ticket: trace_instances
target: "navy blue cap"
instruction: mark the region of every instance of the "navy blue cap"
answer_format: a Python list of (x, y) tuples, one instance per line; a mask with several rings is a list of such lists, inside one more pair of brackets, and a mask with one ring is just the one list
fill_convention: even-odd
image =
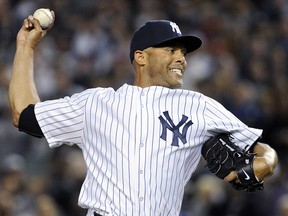
[(152, 20), (147, 22), (141, 27), (136, 31), (134, 33), (131, 40), (130, 47), (130, 59), (132, 63), (134, 56), (134, 52), (137, 50), (143, 50), (149, 47), (161, 46), (162, 44), (177, 43), (181, 45), (185, 48), (187, 53), (191, 52), (197, 49), (201, 46), (202, 42), (198, 37), (191, 35), (182, 35), (180, 30), (176, 23), (168, 20)]

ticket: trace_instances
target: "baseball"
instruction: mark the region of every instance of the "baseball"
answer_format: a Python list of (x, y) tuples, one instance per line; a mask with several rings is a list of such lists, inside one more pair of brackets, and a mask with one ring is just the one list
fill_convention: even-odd
[(34, 12), (33, 17), (38, 20), (42, 29), (46, 29), (50, 27), (52, 25), (53, 21), (53, 19), (54, 19), (52, 14), (50, 10), (51, 9), (41, 8), (39, 9), (38, 9)]

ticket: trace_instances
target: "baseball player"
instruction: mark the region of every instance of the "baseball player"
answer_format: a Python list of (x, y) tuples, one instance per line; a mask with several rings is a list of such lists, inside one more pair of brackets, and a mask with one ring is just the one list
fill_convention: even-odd
[[(42, 30), (37, 20), (30, 15), (24, 22), (17, 36), (17, 48), (13, 65), (13, 71), (9, 91), (9, 97), (13, 118), (13, 123), (19, 130), (38, 137), (45, 137), (51, 148), (57, 147), (64, 144), (71, 145), (76, 144), (81, 148), (87, 167), (87, 174), (82, 186), (79, 198), (79, 205), (87, 210), (87, 216), (100, 215), (117, 215), (154, 216), (158, 215), (172, 216), (179, 215), (184, 191), (184, 187), (195, 170), (201, 157), (201, 150), (204, 143), (212, 137), (220, 133), (229, 133), (241, 148), (251, 149), (256, 155), (253, 161), (253, 174), (261, 182), (267, 177), (271, 175), (277, 163), (277, 154), (270, 146), (257, 141), (261, 136), (262, 130), (249, 127), (243, 123), (216, 101), (198, 92), (179, 89), (183, 83), (183, 78), (186, 66), (185, 55), (201, 47), (201, 40), (193, 35), (183, 35), (176, 23), (166, 20), (156, 20), (148, 21), (133, 34), (130, 47), (130, 59), (135, 72), (135, 80), (134, 85), (123, 84), (119, 89), (107, 88), (94, 88), (63, 98), (45, 101), (40, 101), (33, 78), (34, 73), (33, 64), (35, 53), (35, 48), (49, 30)], [(228, 182), (239, 182), (237, 172), (233, 170), (223, 178)]]

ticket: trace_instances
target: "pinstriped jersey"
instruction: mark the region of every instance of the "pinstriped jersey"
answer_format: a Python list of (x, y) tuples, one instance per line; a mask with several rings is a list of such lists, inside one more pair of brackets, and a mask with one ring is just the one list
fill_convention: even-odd
[(36, 104), (35, 109), (36, 117), (50, 147), (56, 147), (65, 144), (71, 145), (76, 143), (82, 150), (84, 159), (87, 166), (87, 174), (81, 189), (79, 197), (79, 205), (84, 208), (97, 210), (104, 215), (149, 215), (154, 216), (159, 215), (172, 216), (179, 215), (185, 186), (198, 165), (201, 155), (202, 144), (215, 134), (225, 132), (231, 133), (236, 143), (242, 147), (251, 146), (261, 134), (262, 130), (248, 127), (220, 104), (214, 100), (197, 92), (179, 89), (170, 89), (165, 87), (155, 86), (144, 88), (125, 84), (117, 90), (110, 88), (95, 88), (61, 99), (46, 101)]

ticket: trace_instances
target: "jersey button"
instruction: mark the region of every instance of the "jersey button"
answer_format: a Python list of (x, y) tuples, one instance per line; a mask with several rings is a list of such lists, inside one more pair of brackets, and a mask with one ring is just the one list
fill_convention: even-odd
[(143, 174), (143, 170), (140, 170), (140, 174)]
[(143, 201), (143, 197), (141, 197), (138, 199), (142, 202)]

